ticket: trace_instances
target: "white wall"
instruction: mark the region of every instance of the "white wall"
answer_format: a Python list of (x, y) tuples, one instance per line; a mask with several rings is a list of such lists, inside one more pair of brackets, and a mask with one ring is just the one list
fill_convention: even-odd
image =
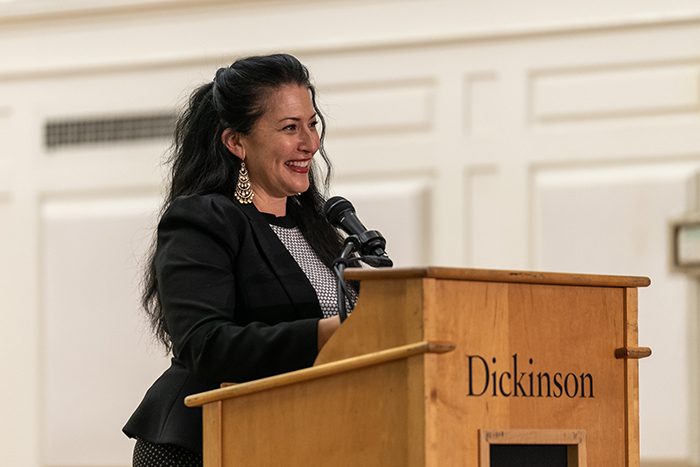
[[(655, 355), (640, 363), (642, 460), (645, 465), (692, 465), (700, 460), (696, 283), (667, 273), (666, 219), (699, 207), (695, 175), (700, 167), (700, 4), (687, 0), (557, 2), (553, 0), (524, 2), (422, 1), (156, 1), (50, 2), (17, 0), (0, 2), (0, 313), (0, 399), (0, 464), (30, 466), (127, 466), (131, 444), (119, 431), (142, 394), (168, 362), (150, 342), (137, 305), (138, 259), (145, 246), (163, 175), (159, 165), (167, 142), (104, 145), (48, 151), (43, 146), (43, 123), (50, 118), (167, 111), (177, 108), (192, 87), (211, 78), (216, 68), (241, 55), (282, 50), (296, 54), (313, 72), (329, 122), (328, 149), (338, 169), (334, 191), (353, 200), (364, 223), (383, 232), (398, 266), (421, 264), (649, 275), (653, 286), (640, 292), (640, 344), (653, 347)], [(109, 399), (109, 407), (98, 408), (98, 398)]]

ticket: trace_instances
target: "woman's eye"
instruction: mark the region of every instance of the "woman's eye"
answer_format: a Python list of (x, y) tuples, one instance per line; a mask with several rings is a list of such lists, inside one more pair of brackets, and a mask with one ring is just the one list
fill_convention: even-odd
[(318, 121), (314, 121), (309, 124), (310, 129), (311, 128), (313, 128), (317, 126), (318, 125)]
[(290, 124), (283, 128), (286, 130), (294, 130), (296, 129), (296, 125), (294, 124)]

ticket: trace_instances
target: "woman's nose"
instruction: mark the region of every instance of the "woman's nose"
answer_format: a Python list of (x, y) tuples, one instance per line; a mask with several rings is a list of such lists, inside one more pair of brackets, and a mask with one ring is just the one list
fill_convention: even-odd
[(314, 128), (307, 128), (301, 132), (300, 139), (300, 149), (309, 153), (312, 154), (316, 153), (320, 146), (320, 139), (316, 130), (314, 126)]

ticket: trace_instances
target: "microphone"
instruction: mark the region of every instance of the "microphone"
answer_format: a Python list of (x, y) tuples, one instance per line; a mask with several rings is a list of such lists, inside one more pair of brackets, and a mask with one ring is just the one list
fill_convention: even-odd
[(325, 217), (331, 225), (341, 229), (349, 235), (357, 236), (361, 244), (360, 250), (363, 256), (371, 256), (382, 257), (382, 263), (391, 262), (385, 251), (386, 241), (379, 231), (373, 230), (368, 230), (361, 222), (356, 215), (353, 205), (347, 199), (337, 196), (330, 199), (325, 203), (324, 210)]

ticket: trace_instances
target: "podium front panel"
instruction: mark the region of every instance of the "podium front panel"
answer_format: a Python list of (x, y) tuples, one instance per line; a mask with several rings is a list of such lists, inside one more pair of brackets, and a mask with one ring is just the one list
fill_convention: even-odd
[(417, 467), (425, 465), (424, 439), (423, 368), (423, 354), (413, 357), (301, 383), (295, 384), (221, 401), (221, 462), (213, 459), (210, 467), (299, 467), (320, 466)]
[(426, 369), (427, 392), (431, 395), (427, 411), (431, 420), (428, 443), (446, 448), (432, 451), (433, 459), (428, 465), (452, 465), (477, 466), (478, 430), (535, 429), (562, 429), (585, 430), (588, 438), (587, 455), (591, 465), (626, 466), (627, 438), (625, 360), (615, 358), (615, 349), (624, 346), (625, 288), (615, 288), (457, 281), (438, 281), (434, 286), (439, 307), (426, 314), (425, 331), (427, 340), (439, 337), (457, 343), (456, 351), (432, 362)]

